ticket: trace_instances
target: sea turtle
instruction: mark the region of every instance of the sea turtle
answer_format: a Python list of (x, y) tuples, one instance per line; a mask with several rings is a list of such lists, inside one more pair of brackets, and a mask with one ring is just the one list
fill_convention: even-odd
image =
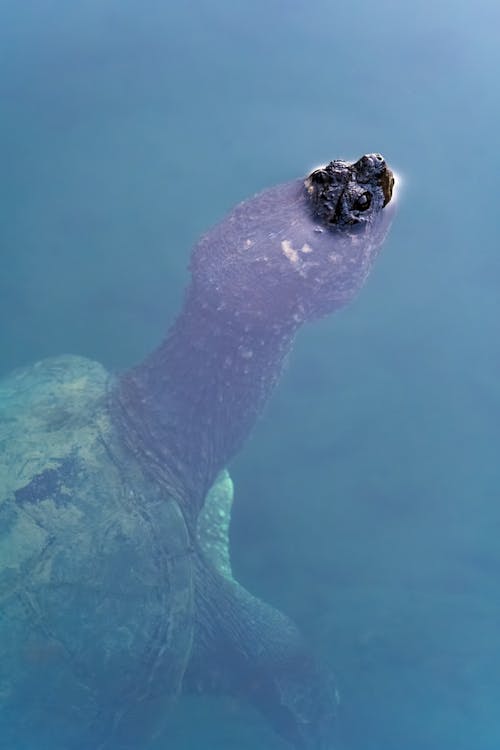
[(328, 671), (318, 664), (289, 618), (250, 595), (232, 578), (228, 548), (228, 528), (232, 497), (231, 481), (225, 469), (253, 425), (276, 382), (300, 324), (333, 311), (350, 300), (366, 278), (392, 220), (393, 175), (381, 155), (371, 153), (354, 162), (334, 161), (311, 172), (308, 177), (276, 186), (239, 205), (194, 246), (191, 264), (192, 277), (182, 310), (163, 343), (140, 364), (121, 374), (111, 375), (98, 363), (74, 356), (55, 357), (15, 372), (0, 385), (0, 735), (5, 747), (27, 750), (145, 750), (154, 736), (168, 737), (167, 706), (180, 690), (222, 691), (246, 697), (263, 711), (275, 727), (295, 748), (332, 748), (335, 693)]

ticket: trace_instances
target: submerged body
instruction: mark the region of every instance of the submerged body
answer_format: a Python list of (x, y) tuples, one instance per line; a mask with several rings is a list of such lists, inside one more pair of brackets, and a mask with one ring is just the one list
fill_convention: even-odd
[(42, 750), (142, 750), (155, 735), (168, 736), (168, 708), (172, 697), (182, 690), (214, 690), (244, 696), (264, 711), (277, 730), (297, 748), (332, 749), (335, 694), (328, 672), (316, 664), (295, 626), (282, 614), (251, 596), (232, 578), (227, 535), (233, 489), (224, 467), (243, 442), (278, 379), (284, 358), (301, 323), (343, 306), (363, 284), (391, 220), (392, 175), (379, 155), (370, 155), (353, 164), (334, 162), (302, 180), (273, 188), (244, 203), (199, 241), (192, 254), (192, 282), (181, 314), (162, 345), (140, 365), (114, 379), (98, 364), (78, 357), (57, 357), (13, 374), (0, 385), (0, 734), (8, 746)]
[[(134, 457), (124, 449), (111, 421), (108, 405), (113, 380), (100, 364), (79, 357), (65, 356), (49, 359), (16, 372), (2, 382), (0, 389), (0, 482), (3, 490), (0, 511), (0, 588), (2, 595), (0, 626), (1, 701), (0, 734), (7, 747), (31, 747), (29, 737), (40, 748), (90, 748), (99, 740), (106, 747), (140, 747), (154, 707), (151, 697), (177, 694), (191, 657), (194, 634), (194, 548), (178, 505), (157, 483), (150, 480)], [(230, 576), (227, 535), (233, 488), (226, 472), (222, 472), (207, 498), (198, 520), (195, 543), (221, 576)], [(165, 720), (167, 705), (159, 703), (155, 723)]]

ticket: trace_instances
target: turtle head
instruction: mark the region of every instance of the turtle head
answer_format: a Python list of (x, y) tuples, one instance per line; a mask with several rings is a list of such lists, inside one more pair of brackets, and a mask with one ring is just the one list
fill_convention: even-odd
[(215, 299), (217, 305), (245, 320), (259, 320), (266, 325), (300, 324), (306, 320), (324, 316), (350, 301), (365, 281), (386, 235), (394, 214), (394, 177), (381, 154), (368, 154), (353, 162), (337, 160), (314, 170), (305, 178), (276, 186), (237, 206), (227, 218), (204, 237), (195, 250), (192, 265), (194, 283), (205, 300)]
[(303, 304), (308, 318), (320, 317), (349, 302), (364, 283), (388, 231), (394, 215), (395, 200), (394, 196), (395, 176), (380, 154), (368, 154), (353, 162), (337, 160), (312, 171), (304, 182), (310, 215), (301, 222), (297, 232), (302, 232), (310, 237), (308, 258), (304, 253), (304, 244), (299, 252), (304, 284)]
[(358, 161), (351, 163), (339, 160), (331, 162), (325, 166), (314, 170), (305, 180), (305, 186), (310, 199), (314, 215), (326, 226), (338, 228), (368, 225), (372, 223), (391, 200), (395, 181), (392, 171), (388, 168), (384, 159), (380, 154), (363, 155)]

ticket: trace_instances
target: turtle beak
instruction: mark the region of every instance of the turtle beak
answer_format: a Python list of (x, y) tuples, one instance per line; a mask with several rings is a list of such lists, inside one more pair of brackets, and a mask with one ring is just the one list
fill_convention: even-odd
[(389, 203), (391, 199), (393, 194), (393, 190), (395, 182), (394, 176), (392, 171), (386, 166), (380, 177), (380, 182), (384, 196), (384, 200), (383, 207), (384, 207)]

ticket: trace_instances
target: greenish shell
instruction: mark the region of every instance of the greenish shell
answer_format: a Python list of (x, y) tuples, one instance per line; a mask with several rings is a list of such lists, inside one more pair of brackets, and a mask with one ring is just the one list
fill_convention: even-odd
[[(85, 724), (92, 738), (121, 723), (128, 736), (140, 703), (178, 692), (189, 659), (193, 636), (193, 549), (179, 505), (142, 471), (138, 463), (123, 448), (110, 421), (107, 406), (109, 375), (101, 365), (79, 357), (65, 356), (43, 361), (18, 371), (0, 384), (0, 664), (0, 735), (14, 744), (29, 725), (34, 731), (52, 711), (51, 729), (59, 744), (73, 747), (72, 726)], [(199, 537), (209, 559), (230, 577), (227, 537), (232, 491), (230, 479), (224, 474), (208, 497), (199, 523)], [(67, 713), (54, 712), (57, 696), (63, 696)], [(34, 689), (40, 693), (35, 702), (28, 700)], [(26, 705), (32, 706), (33, 715), (26, 716)]]

